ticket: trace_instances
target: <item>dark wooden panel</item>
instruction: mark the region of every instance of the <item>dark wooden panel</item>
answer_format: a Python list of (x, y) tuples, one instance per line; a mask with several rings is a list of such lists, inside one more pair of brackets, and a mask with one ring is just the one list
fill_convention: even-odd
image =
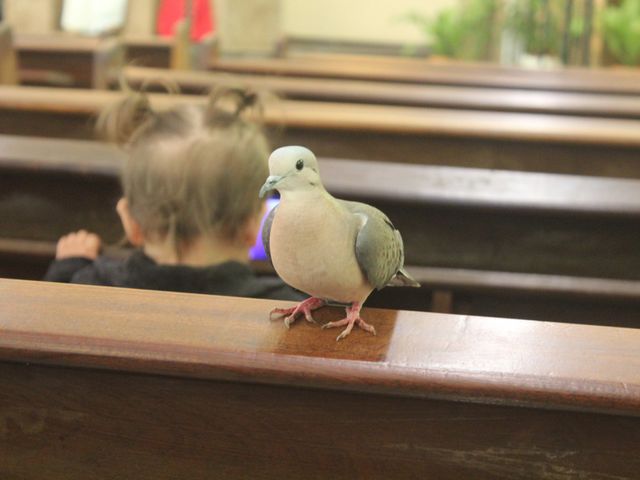
[(171, 38), (159, 37), (142, 37), (128, 36), (123, 39), (127, 64), (141, 66), (158, 68), (163, 69), (170, 68), (171, 49), (173, 44)]
[(22, 73), (22, 84), (46, 85), (52, 83), (60, 86), (86, 88), (106, 88), (109, 79), (122, 64), (122, 48), (116, 39), (100, 39), (57, 34), (51, 35), (22, 35), (16, 37), (15, 46), (17, 54), (19, 67)]
[[(379, 329), (376, 338), (357, 330), (344, 342), (335, 342), (333, 333), (301, 321), (288, 330), (279, 322), (269, 322), (267, 313), (274, 302), (209, 296), (0, 280), (0, 295), (13, 301), (0, 303), (0, 448), (0, 475), (7, 478), (163, 478), (419, 478), (431, 474), (443, 479), (635, 478), (640, 464), (636, 449), (640, 439), (640, 330), (366, 309), (363, 314)], [(339, 309), (321, 309), (316, 316), (321, 323), (337, 317)]]
[(14, 135), (37, 136), (45, 135), (51, 138), (76, 139), (94, 139), (96, 135), (94, 130), (96, 114), (72, 114), (57, 112), (32, 112), (8, 109), (3, 109), (0, 113), (0, 133)]
[(427, 478), (450, 479), (567, 479), (572, 478), (611, 479), (635, 479), (640, 465), (636, 452), (640, 439), (640, 418), (392, 397), (258, 385), (20, 365), (0, 364), (3, 387), (0, 397), (0, 474), (5, 478), (68, 480), (131, 478), (154, 480), (184, 478), (272, 479), (293, 478), (322, 479), (404, 479)]

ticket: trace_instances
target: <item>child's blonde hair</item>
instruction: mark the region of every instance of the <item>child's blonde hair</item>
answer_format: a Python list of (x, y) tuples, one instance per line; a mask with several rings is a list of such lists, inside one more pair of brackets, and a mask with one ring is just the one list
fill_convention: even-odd
[(145, 236), (171, 240), (178, 252), (195, 237), (214, 232), (234, 240), (239, 236), (244, 225), (261, 211), (262, 202), (258, 197), (259, 190), (268, 174), (268, 142), (258, 123), (243, 118), (243, 111), (257, 104), (257, 96), (238, 89), (220, 88), (212, 92), (208, 105), (182, 105), (163, 111), (154, 111), (145, 93), (130, 92), (122, 100), (103, 111), (98, 120), (97, 129), (108, 139), (117, 143), (128, 151), (122, 175), (122, 187), (132, 216), (140, 225)]

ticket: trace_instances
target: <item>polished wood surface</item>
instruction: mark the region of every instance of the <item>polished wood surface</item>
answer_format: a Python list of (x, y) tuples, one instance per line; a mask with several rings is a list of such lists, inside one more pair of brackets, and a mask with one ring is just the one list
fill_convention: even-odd
[(22, 83), (37, 84), (47, 84), (51, 82), (60, 86), (103, 89), (107, 88), (109, 80), (118, 68), (122, 66), (122, 49), (118, 40), (114, 38), (93, 38), (59, 34), (21, 34), (16, 36), (15, 43)]
[(122, 72), (128, 84), (136, 87), (152, 85), (156, 81), (160, 89), (164, 81), (179, 85), (181, 93), (198, 94), (206, 92), (214, 85), (231, 82), (260, 90), (272, 91), (288, 99), (414, 106), (419, 107), (437, 107), (459, 109), (563, 114), (627, 118), (640, 118), (640, 98), (633, 95), (590, 94), (552, 91), (537, 91), (518, 89), (495, 89), (488, 93), (486, 89), (475, 87), (455, 87), (439, 85), (409, 85), (364, 81), (283, 77), (279, 76), (239, 75), (232, 79), (226, 74), (203, 72), (179, 72), (160, 69), (137, 67), (125, 67)]
[(571, 69), (540, 71), (479, 65), (464, 66), (466, 65), (436, 64), (409, 59), (395, 60), (392, 65), (384, 61), (357, 61), (347, 58), (340, 60), (311, 56), (307, 58), (259, 58), (249, 59), (227, 58), (217, 58), (210, 63), (210, 70), (221, 72), (320, 78), (328, 78), (442, 85), (474, 86), (486, 88), (509, 88), (619, 94), (640, 94), (640, 82), (637, 72), (616, 71), (600, 69)]
[[(0, 475), (9, 478), (41, 478), (62, 479), (135, 477), (144, 479), (185, 478), (423, 478), (428, 474), (443, 479), (564, 478), (578, 477), (634, 479), (640, 465), (636, 450), (640, 437), (640, 330), (385, 310), (365, 309), (363, 314), (379, 329), (376, 338), (355, 330), (347, 341), (336, 343), (334, 333), (302, 321), (288, 330), (279, 322), (269, 322), (268, 312), (275, 302), (197, 295), (0, 280), (0, 295), (13, 301), (0, 303), (0, 376), (3, 386), (0, 398)], [(342, 314), (338, 309), (323, 309), (315, 315), (321, 324)]]
[[(640, 178), (637, 150), (640, 146), (639, 121), (626, 119), (605, 119), (552, 115), (416, 108), (409, 107), (293, 101), (284, 101), (265, 107), (264, 122), (273, 129), (274, 144), (300, 144), (308, 146), (319, 156), (446, 165)], [(89, 138), (93, 137), (92, 120), (103, 107), (119, 98), (119, 93), (3, 86), (0, 90), (0, 128), (0, 134), (44, 135), (72, 138)], [(204, 97), (153, 95), (152, 102), (160, 108), (186, 102), (205, 102)]]
[[(424, 289), (386, 289), (373, 296), (371, 305), (396, 308), (431, 309), (436, 289), (453, 292), (452, 312), (601, 324), (636, 325), (640, 299), (637, 219), (640, 215), (639, 181), (509, 172), (365, 162), (320, 158), (320, 164), (325, 185), (334, 195), (372, 204), (384, 210), (403, 233), (407, 265), (424, 285)], [(97, 232), (109, 246), (122, 240), (122, 230), (114, 208), (120, 193), (118, 174), (122, 154), (111, 146), (95, 142), (0, 136), (0, 216), (5, 226), (0, 241), (0, 276), (40, 279), (53, 256), (55, 241), (70, 231), (84, 228)], [(256, 266), (266, 274), (273, 274), (271, 267)]]
[[(302, 386), (425, 397), (445, 396), (458, 400), (492, 402), (508, 405), (525, 405), (636, 415), (640, 414), (640, 330), (504, 319), (495, 319), (367, 309), (363, 313), (380, 331), (376, 337), (357, 330), (346, 342), (335, 342), (335, 332), (301, 322), (288, 330), (279, 322), (269, 322), (268, 313), (274, 301), (47, 283), (1, 279), (2, 296), (13, 300), (0, 304), (0, 355), (5, 360), (64, 366), (102, 368), (213, 379)], [(340, 314), (340, 309), (330, 308), (318, 313), (319, 323)], [(101, 321), (91, 321), (99, 311)]]

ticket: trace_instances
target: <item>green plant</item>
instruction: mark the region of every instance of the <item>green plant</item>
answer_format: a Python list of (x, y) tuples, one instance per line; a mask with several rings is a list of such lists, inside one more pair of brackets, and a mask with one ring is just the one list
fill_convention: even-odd
[(602, 13), (602, 23), (604, 40), (608, 48), (617, 60), (623, 64), (628, 65), (638, 65), (640, 62), (640, 0), (624, 0), (620, 6), (607, 6)]
[[(523, 42), (525, 51), (530, 54), (541, 55), (557, 55), (560, 49), (561, 41), (561, 21), (563, 14), (563, 2), (551, 0), (516, 0), (507, 11), (506, 27), (512, 30)], [(574, 30), (578, 30), (582, 25), (573, 25)]]
[(501, 0), (459, 0), (458, 5), (440, 11), (434, 19), (425, 16), (416, 12), (409, 13), (405, 18), (422, 30), (429, 39), (434, 54), (460, 59), (485, 59), (489, 57), (493, 36), (493, 19)]

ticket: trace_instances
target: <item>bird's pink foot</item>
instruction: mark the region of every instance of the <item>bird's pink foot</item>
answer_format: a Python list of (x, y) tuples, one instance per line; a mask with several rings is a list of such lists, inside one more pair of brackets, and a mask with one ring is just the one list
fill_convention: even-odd
[(280, 316), (285, 316), (284, 323), (287, 328), (294, 322), (299, 314), (303, 314), (308, 322), (316, 323), (311, 314), (311, 311), (319, 308), (325, 305), (326, 301), (322, 299), (314, 297), (312, 297), (303, 301), (294, 307), (288, 308), (274, 308), (270, 313), (270, 318), (272, 318), (274, 314)]
[(354, 302), (351, 306), (346, 308), (347, 316), (341, 320), (327, 323), (322, 326), (321, 329), (347, 326), (336, 339), (338, 341), (348, 336), (353, 328), (354, 324), (356, 324), (364, 330), (376, 336), (375, 328), (364, 321), (360, 316), (360, 312), (362, 305), (360, 302)]

